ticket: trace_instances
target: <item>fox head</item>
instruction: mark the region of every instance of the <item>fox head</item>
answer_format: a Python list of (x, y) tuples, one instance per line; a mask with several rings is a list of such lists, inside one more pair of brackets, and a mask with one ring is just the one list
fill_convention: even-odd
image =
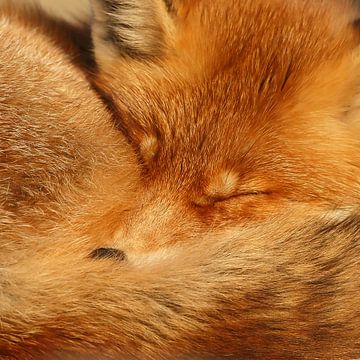
[(360, 194), (360, 143), (357, 107), (359, 79), (359, 11), (346, 1), (317, 2), (307, 1), (191, 0), (116, 0), (100, 1), (93, 0), (93, 34), (98, 71), (96, 80), (98, 88), (109, 96), (117, 114), (117, 122), (136, 151), (142, 167), (142, 189), (136, 205), (123, 219), (118, 232), (114, 236), (114, 242), (130, 251), (141, 251), (196, 238), (210, 229), (215, 232), (238, 227), (253, 221), (263, 219), (277, 211), (285, 203), (308, 203), (325, 207), (344, 206), (358, 202)]

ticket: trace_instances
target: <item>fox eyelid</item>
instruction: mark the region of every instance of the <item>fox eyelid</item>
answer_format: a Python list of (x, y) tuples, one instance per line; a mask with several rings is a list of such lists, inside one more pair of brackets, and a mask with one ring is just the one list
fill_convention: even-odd
[(192, 204), (196, 207), (205, 207), (218, 204), (221, 203), (225, 203), (228, 201), (238, 198), (242, 197), (267, 196), (271, 195), (273, 193), (270, 191), (243, 191), (245, 192), (240, 192), (233, 194), (235, 195), (221, 196), (205, 196), (202, 200), (198, 201), (193, 201)]
[(256, 196), (263, 195), (261, 196), (266, 196), (271, 194), (271, 191), (243, 191), (245, 192), (234, 193), (236, 194), (224, 197), (214, 197), (212, 198), (214, 202), (214, 203), (223, 202), (236, 198), (245, 197)]

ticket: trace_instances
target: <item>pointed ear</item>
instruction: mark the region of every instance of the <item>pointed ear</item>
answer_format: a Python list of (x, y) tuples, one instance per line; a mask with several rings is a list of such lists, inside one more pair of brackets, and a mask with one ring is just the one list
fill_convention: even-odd
[(140, 60), (152, 60), (161, 57), (168, 47), (171, 40), (171, 36), (173, 24), (172, 15), (172, 5), (171, 0), (92, 0), (93, 20), (93, 25), (92, 32), (96, 59), (100, 65), (110, 62), (115, 58), (124, 57), (132, 58)]

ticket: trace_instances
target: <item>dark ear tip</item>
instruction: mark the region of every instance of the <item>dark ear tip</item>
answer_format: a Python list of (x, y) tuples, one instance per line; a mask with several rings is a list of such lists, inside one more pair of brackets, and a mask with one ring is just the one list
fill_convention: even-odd
[(89, 257), (93, 259), (113, 259), (119, 261), (124, 261), (127, 259), (126, 255), (124, 251), (112, 248), (100, 248), (96, 249), (90, 253)]
[[(93, 37), (96, 39), (95, 44), (100, 43), (113, 50), (104, 56), (122, 57), (131, 58), (143, 62), (148, 62), (152, 63), (165, 54), (168, 44), (168, 26), (165, 26), (167, 20), (172, 19), (173, 12), (173, 0), (92, 0), (94, 4), (93, 8), (94, 12), (94, 28)], [(100, 49), (96, 59), (100, 59), (103, 55)]]

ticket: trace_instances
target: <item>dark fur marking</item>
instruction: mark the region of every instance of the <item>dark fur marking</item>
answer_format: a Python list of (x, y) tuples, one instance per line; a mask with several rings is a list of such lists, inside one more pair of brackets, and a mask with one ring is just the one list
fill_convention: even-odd
[(114, 23), (108, 25), (106, 34), (103, 38), (104, 41), (109, 42), (114, 45), (119, 51), (119, 55), (127, 56), (134, 59), (141, 61), (148, 61), (153, 60), (159, 55), (155, 52), (154, 54), (150, 54), (146, 52), (140, 51), (129, 45), (129, 42), (118, 34), (114, 29), (123, 28), (130, 28), (130, 26), (126, 24), (119, 24), (115, 25)]
[(354, 28), (356, 28), (358, 31), (360, 28), (360, 18), (359, 18), (355, 20), (354, 20), (352, 24)]
[(173, 1), (171, 0), (164, 0), (164, 2), (168, 12), (171, 13), (173, 13), (175, 9), (174, 10)]
[(90, 253), (90, 258), (95, 259), (114, 259), (118, 261), (122, 261), (126, 260), (126, 254), (121, 250), (116, 249), (112, 248), (99, 248)]
[[(121, 35), (121, 29), (132, 29), (132, 26), (119, 20), (116, 16), (107, 16), (106, 25), (106, 34), (103, 36), (103, 40), (112, 44), (119, 50), (119, 55), (126, 56), (139, 61), (152, 61), (160, 55), (162, 51), (160, 42), (155, 46), (151, 54), (147, 51), (143, 51), (140, 49), (133, 47), (127, 38)], [(105, 14), (121, 14), (124, 10), (129, 11), (131, 8), (134, 12), (139, 8), (135, 5), (125, 4), (120, 0), (102, 0), (103, 6)], [(170, 3), (165, 6), (171, 5), (171, 1), (166, 1)], [(134, 28), (134, 32), (139, 30)]]
[(103, 38), (104, 41), (113, 44), (119, 51), (119, 55), (128, 56), (134, 59), (141, 60), (147, 60), (149, 57), (149, 55), (143, 52), (134, 49), (133, 47), (129, 46), (128, 42), (120, 37), (113, 31), (113, 27), (109, 25), (106, 34)]
[(292, 64), (291, 61), (287, 68), (284, 78), (283, 82), (281, 86), (281, 91), (283, 91), (291, 75), (292, 71)]

